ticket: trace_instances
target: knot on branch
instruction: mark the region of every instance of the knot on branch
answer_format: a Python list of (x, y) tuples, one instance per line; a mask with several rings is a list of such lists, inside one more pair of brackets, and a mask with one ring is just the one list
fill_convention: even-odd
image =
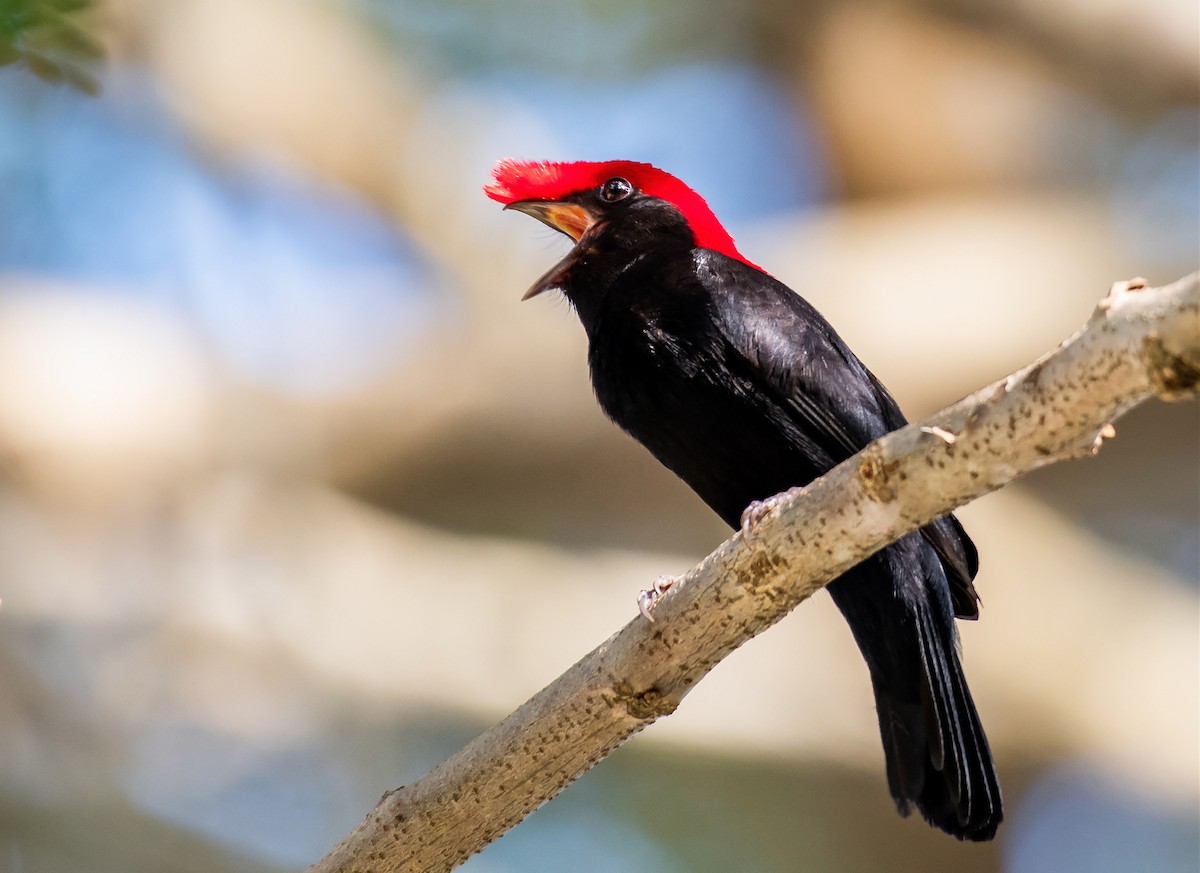
[(739, 585), (752, 595), (770, 595), (771, 589), (778, 589), (780, 570), (786, 568), (788, 562), (783, 555), (757, 550), (735, 568), (734, 577)]
[(1143, 351), (1147, 364), (1149, 377), (1157, 395), (1163, 400), (1176, 401), (1192, 398), (1200, 391), (1200, 350), (1194, 347), (1184, 350), (1182, 354), (1176, 354), (1166, 348), (1160, 335), (1155, 331), (1144, 337)]
[(857, 473), (860, 482), (867, 497), (873, 501), (885, 503), (893, 501), (898, 496), (892, 480), (893, 475), (900, 466), (900, 461), (896, 459), (887, 460), (875, 444), (862, 453)]
[(651, 722), (660, 717), (672, 714), (678, 706), (678, 700), (668, 698), (655, 686), (637, 692), (627, 683), (619, 683), (614, 686), (615, 697), (614, 702), (624, 707), (630, 716), (641, 721)]

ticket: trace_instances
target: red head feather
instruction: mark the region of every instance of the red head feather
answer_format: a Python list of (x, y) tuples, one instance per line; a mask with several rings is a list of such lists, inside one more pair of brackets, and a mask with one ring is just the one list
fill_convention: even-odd
[(624, 160), (600, 162), (557, 162), (505, 159), (498, 162), (492, 170), (494, 182), (484, 187), (484, 191), (490, 198), (506, 205), (523, 200), (555, 201), (585, 190), (598, 187), (611, 178), (622, 177), (643, 193), (669, 202), (683, 214), (693, 233), (697, 246), (717, 251), (759, 269), (740, 254), (731, 236), (722, 226), (704, 199), (676, 177), (649, 164)]

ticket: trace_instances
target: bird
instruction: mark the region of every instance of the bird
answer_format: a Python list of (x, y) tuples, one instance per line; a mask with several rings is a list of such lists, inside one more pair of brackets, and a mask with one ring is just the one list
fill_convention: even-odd
[[(703, 197), (678, 178), (650, 164), (633, 161), (539, 161), (508, 158), (496, 163), (483, 192), (506, 208), (528, 214), (572, 239), (571, 251), (530, 286), (523, 300), (557, 289), (576, 312), (588, 339), (587, 361), (594, 393), (604, 413), (686, 483), (728, 525), (750, 531), (780, 494), (804, 486), (877, 438), (908, 423), (894, 398), (810, 303), (743, 255)], [(916, 809), (929, 824), (963, 841), (992, 840), (1003, 817), (1000, 788), (989, 744), (964, 676), (955, 620), (978, 618), (978, 552), (957, 518), (948, 514), (886, 547), (828, 584), (829, 594), (847, 622), (868, 669), (875, 699), (889, 791), (902, 817)], [(668, 582), (659, 582), (642, 604), (644, 612)]]

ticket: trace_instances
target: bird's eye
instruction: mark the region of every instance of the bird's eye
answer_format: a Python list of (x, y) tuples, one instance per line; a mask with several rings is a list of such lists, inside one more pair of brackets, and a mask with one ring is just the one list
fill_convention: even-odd
[(629, 196), (634, 190), (632, 185), (624, 178), (616, 177), (608, 180), (600, 187), (600, 195), (603, 200), (610, 203), (619, 201)]

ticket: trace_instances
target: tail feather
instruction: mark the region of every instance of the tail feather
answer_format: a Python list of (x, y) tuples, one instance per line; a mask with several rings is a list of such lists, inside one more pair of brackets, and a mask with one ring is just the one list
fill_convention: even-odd
[(921, 791), (916, 796), (916, 806), (928, 822), (963, 839), (984, 840), (993, 837), (1002, 817), (999, 787), (986, 737), (965, 680), (958, 656), (952, 645), (948, 647), (939, 637), (931, 617), (925, 612), (917, 623), (927, 682), (922, 683), (922, 696), (931, 702), (935, 718), (925, 722), (933, 726), (928, 730), (927, 747), (929, 753)]
[(959, 804), (965, 791), (969, 798), (970, 786), (965, 783), (965, 771), (960, 765), (966, 758), (957, 702), (951, 695), (953, 682), (948, 674), (947, 659), (927, 610), (920, 610), (914, 625), (920, 650), (924, 680), (919, 686), (924, 711), (933, 715), (926, 719), (927, 747), (930, 770), (942, 773), (949, 799), (955, 805)]
[(960, 711), (966, 711), (968, 715), (963, 736), (966, 743), (965, 758), (968, 762), (970, 775), (965, 784), (975, 789), (969, 797), (966, 809), (960, 811), (960, 823), (974, 834), (971, 839), (991, 839), (1003, 817), (1001, 792), (988, 742), (968, 688), (958, 657), (953, 655), (953, 676), (958, 696)]
[(915, 534), (884, 550), (831, 585), (829, 590), (849, 623), (870, 670), (887, 767), (888, 786), (901, 815), (909, 815), (914, 806), (927, 822), (960, 839), (978, 841), (992, 839), (1003, 817), (1000, 790), (987, 740), (969, 691), (958, 656), (949, 587), (940, 561), (932, 548)]

